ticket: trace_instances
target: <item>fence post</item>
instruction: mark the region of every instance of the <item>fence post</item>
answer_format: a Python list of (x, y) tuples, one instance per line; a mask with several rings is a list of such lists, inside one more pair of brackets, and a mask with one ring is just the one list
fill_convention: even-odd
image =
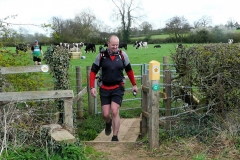
[(149, 65), (149, 79), (150, 83), (149, 90), (149, 99), (150, 103), (149, 112), (149, 145), (150, 149), (154, 149), (153, 148), (159, 147), (159, 101), (160, 95), (159, 97), (160, 81), (160, 63), (156, 61), (151, 61)]
[(165, 73), (166, 81), (165, 83), (166, 87), (165, 85), (166, 92), (165, 92), (167, 97), (166, 102), (166, 115), (164, 116), (168, 117), (166, 119), (166, 129), (170, 129), (170, 124), (171, 118), (169, 118), (171, 115), (171, 74), (170, 70), (167, 70), (163, 73)]
[(87, 74), (87, 83), (88, 97), (88, 113), (91, 115), (95, 114), (94, 113), (94, 100), (92, 96), (91, 95), (90, 86), (89, 82), (90, 84), (90, 76), (89, 78), (90, 74), (91, 66), (87, 66), (87, 70), (86, 68)]
[[(3, 77), (2, 72), (2, 67), (0, 65), (0, 82), (2, 82), (3, 78), (2, 75)], [(3, 92), (3, 83), (0, 84), (0, 92)]]
[(73, 98), (64, 98), (64, 124), (66, 125), (67, 129), (69, 129), (72, 134), (73, 132), (73, 108), (72, 106), (73, 102)]
[[(76, 85), (77, 95), (82, 89), (82, 73), (81, 68), (80, 66), (76, 66)], [(83, 117), (83, 98), (81, 97), (77, 102), (77, 119), (82, 119)]]
[[(168, 62), (168, 57), (164, 56), (163, 59), (163, 75), (164, 73), (163, 80), (163, 84), (167, 84), (166, 83), (165, 71), (168, 70), (168, 64), (167, 66)], [(163, 92), (165, 92), (165, 90), (166, 86), (163, 87)]]
[(140, 123), (140, 131), (142, 138), (147, 132), (147, 120), (148, 118), (143, 114), (146, 113), (148, 112), (147, 108), (148, 110), (148, 94), (143, 88), (144, 86), (145, 88), (148, 84), (148, 75), (144, 74), (142, 77), (142, 101), (141, 106), (142, 104), (142, 119)]

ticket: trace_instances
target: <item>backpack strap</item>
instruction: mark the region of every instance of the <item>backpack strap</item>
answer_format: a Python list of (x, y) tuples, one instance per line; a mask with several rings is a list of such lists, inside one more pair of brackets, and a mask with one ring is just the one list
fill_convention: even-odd
[(123, 62), (125, 61), (124, 57), (122, 53), (122, 50), (119, 50), (118, 54), (119, 52), (119, 55), (120, 59), (121, 58)]
[(102, 51), (104, 52), (100, 52), (100, 59), (99, 66), (101, 67), (102, 60), (107, 56), (105, 55), (109, 53), (105, 53), (108, 51), (106, 50)]
[[(107, 54), (107, 52), (109, 51), (106, 50), (102, 52), (100, 52), (100, 59), (99, 66), (101, 67), (102, 60), (106, 57), (107, 57), (108, 52)], [(117, 56), (118, 55), (123, 62), (123, 66), (125, 67), (124, 62), (125, 61), (124, 57), (122, 53), (122, 50), (119, 50), (118, 54), (115, 55)]]

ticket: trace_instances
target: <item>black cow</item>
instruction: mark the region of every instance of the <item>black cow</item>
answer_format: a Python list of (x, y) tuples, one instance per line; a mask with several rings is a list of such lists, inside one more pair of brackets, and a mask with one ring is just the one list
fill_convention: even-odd
[[(96, 47), (94, 43), (88, 43), (87, 45), (86, 43), (85, 53), (92, 51), (93, 52), (91, 53), (96, 52)], [(84, 42), (84, 44), (85, 44), (85, 43)]]
[(16, 47), (16, 53), (18, 53), (19, 49), (21, 51), (26, 52), (28, 47), (27, 46), (26, 44), (18, 44)]
[(127, 43), (121, 42), (119, 44), (119, 48), (125, 48), (123, 49), (127, 50)]
[(108, 47), (108, 44), (106, 42), (103, 47)]
[(161, 48), (161, 46), (159, 45), (155, 45), (154, 48)]
[(103, 48), (105, 47), (99, 46), (99, 52), (104, 52), (105, 49)]

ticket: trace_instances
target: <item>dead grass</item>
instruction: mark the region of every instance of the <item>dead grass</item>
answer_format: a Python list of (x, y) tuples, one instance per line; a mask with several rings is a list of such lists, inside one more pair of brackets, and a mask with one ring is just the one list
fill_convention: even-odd
[(143, 143), (138, 142), (130, 144), (131, 143), (104, 143), (86, 144), (92, 147), (98, 151), (103, 152), (106, 157), (102, 159), (117, 160), (125, 159), (128, 160), (153, 160), (157, 159), (164, 160), (219, 160), (233, 160), (240, 159), (240, 154), (238, 148), (237, 150), (234, 144), (232, 139), (221, 139), (221, 137), (216, 137), (212, 142), (202, 143), (197, 138), (181, 139), (174, 141), (161, 143), (159, 147), (152, 150), (148, 150), (148, 145)]

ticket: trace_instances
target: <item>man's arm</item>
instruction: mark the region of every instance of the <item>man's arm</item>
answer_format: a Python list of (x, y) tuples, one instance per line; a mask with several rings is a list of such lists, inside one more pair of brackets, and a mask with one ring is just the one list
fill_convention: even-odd
[(136, 86), (136, 81), (134, 77), (134, 73), (131, 67), (130, 63), (126, 66), (125, 70), (128, 76), (128, 77), (130, 80), (132, 84), (132, 92), (134, 92), (134, 90), (137, 94), (138, 90), (137, 85)]

